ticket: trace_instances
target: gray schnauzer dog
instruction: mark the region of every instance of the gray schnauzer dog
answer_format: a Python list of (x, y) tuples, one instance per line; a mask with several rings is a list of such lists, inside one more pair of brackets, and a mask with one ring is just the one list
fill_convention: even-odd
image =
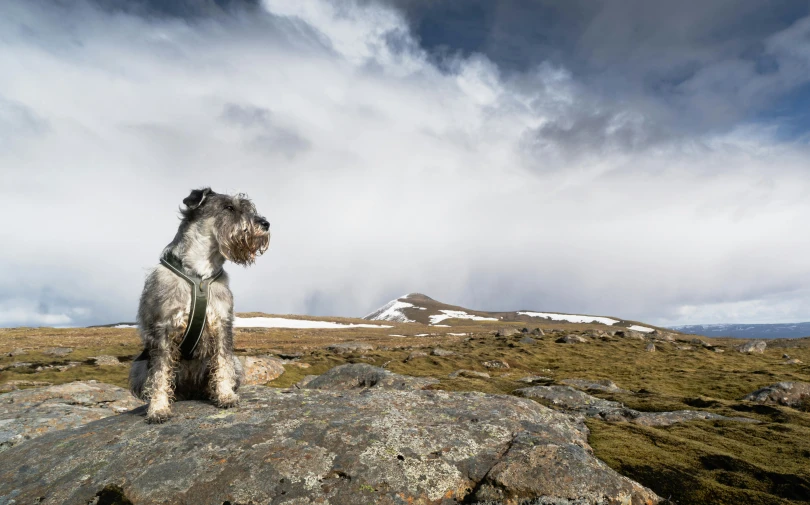
[(138, 315), (138, 328), (144, 347), (143, 353), (134, 360), (130, 373), (130, 389), (135, 396), (149, 402), (147, 422), (163, 422), (171, 416), (170, 404), (173, 399), (207, 398), (223, 409), (238, 404), (237, 390), (242, 379), (242, 366), (233, 353), (233, 298), (222, 266), (226, 260), (245, 266), (252, 264), (269, 246), (269, 222), (261, 216), (246, 195), (226, 195), (204, 188), (192, 191), (183, 201), (181, 224), (173, 241), (164, 249), (160, 264), (148, 275), (140, 300)]

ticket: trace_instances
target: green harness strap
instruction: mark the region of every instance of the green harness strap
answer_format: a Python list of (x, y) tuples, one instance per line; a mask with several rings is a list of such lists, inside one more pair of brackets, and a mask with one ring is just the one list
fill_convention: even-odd
[[(188, 323), (180, 347), (182, 359), (191, 359), (194, 352), (201, 338), (205, 325), (210, 286), (223, 272), (222, 268), (211, 276), (205, 279), (188, 274), (183, 269), (181, 260), (171, 252), (160, 258), (161, 264), (190, 284), (192, 289), (190, 310)], [(135, 360), (149, 360), (149, 349), (145, 349)]]

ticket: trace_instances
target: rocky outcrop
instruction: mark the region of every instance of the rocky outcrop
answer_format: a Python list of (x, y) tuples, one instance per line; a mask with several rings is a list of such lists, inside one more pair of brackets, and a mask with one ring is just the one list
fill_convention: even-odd
[(134, 398), (128, 390), (112, 385), (90, 381), (15, 391), (0, 395), (0, 452), (22, 442), (53, 431), (80, 426), (90, 422), (139, 407), (144, 403)]
[(798, 407), (806, 405), (810, 408), (810, 383), (804, 382), (781, 382), (760, 389), (751, 393), (742, 399), (758, 403), (783, 405), (793, 407)]
[(242, 364), (243, 370), (243, 384), (248, 385), (261, 385), (271, 381), (282, 375), (285, 371), (282, 361), (276, 358), (268, 357), (239, 356), (238, 358)]
[(587, 417), (598, 418), (608, 422), (628, 422), (648, 426), (669, 426), (676, 423), (694, 420), (723, 420), (745, 422), (759, 422), (753, 419), (738, 417), (728, 417), (708, 412), (687, 410), (668, 412), (642, 412), (627, 408), (621, 403), (602, 399), (592, 396), (567, 386), (536, 386), (516, 390), (515, 394), (523, 397), (536, 399), (542, 403), (562, 411), (583, 415)]
[(206, 402), (185, 401), (174, 404), (175, 417), (163, 425), (146, 424), (144, 408), (96, 421), (79, 428), (49, 433), (7, 450), (0, 459), (0, 480), (6, 503), (96, 503), (103, 495), (108, 503), (129, 501), (136, 504), (247, 503), (301, 504), (306, 503), (452, 504), (485, 501), (516, 504), (523, 500), (543, 497), (541, 503), (628, 505), (654, 504), (660, 500), (653, 492), (620, 475), (595, 458), (587, 442), (587, 428), (566, 415), (514, 396), (436, 391), (393, 391), (375, 387), (359, 391), (285, 390), (250, 385), (242, 389), (240, 407), (223, 411)]
[(764, 353), (767, 346), (767, 343), (763, 341), (752, 341), (737, 347), (737, 350), (742, 353)]
[(587, 379), (564, 379), (559, 383), (569, 386), (584, 390), (591, 390), (615, 393), (630, 393), (630, 391), (620, 388), (612, 381), (608, 379), (591, 380)]
[(415, 377), (396, 374), (385, 369), (365, 364), (347, 364), (335, 367), (323, 374), (306, 383), (303, 387), (309, 389), (334, 390), (346, 390), (372, 388), (395, 390), (420, 390), (439, 382), (437, 379), (426, 377)]

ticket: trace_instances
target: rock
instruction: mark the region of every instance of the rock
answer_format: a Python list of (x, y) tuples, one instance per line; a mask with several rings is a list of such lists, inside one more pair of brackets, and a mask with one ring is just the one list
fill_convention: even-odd
[(52, 347), (50, 348), (44, 348), (41, 352), (48, 355), (59, 357), (63, 357), (73, 352), (73, 348), (57, 347)]
[(313, 380), (319, 377), (318, 375), (308, 375), (301, 379), (300, 381), (293, 385), (293, 387), (299, 389), (303, 389)]
[(666, 341), (670, 342), (675, 340), (677, 336), (675, 333), (669, 332), (665, 332), (658, 330), (656, 330), (649, 335), (658, 340)]
[(28, 351), (22, 348), (15, 348), (6, 355), (9, 357), (13, 357), (21, 355), (29, 353), (28, 352)]
[(533, 338), (527, 336), (520, 339), (519, 342), (523, 344), (535, 344), (537, 341)]
[(303, 356), (303, 352), (289, 352), (277, 351), (272, 354), (276, 354), (279, 358), (288, 360), (292, 360), (300, 358)]
[(782, 356), (783, 359), (791, 359), (789, 355), (786, 353), (785, 352)]
[(646, 340), (646, 335), (645, 333), (633, 330), (626, 330), (625, 329), (623, 337), (628, 338), (640, 340)]
[(537, 399), (544, 404), (563, 411), (601, 419), (607, 422), (630, 422), (647, 426), (669, 426), (676, 423), (694, 420), (721, 420), (758, 423), (753, 419), (738, 417), (727, 417), (707, 412), (686, 410), (670, 412), (641, 412), (624, 407), (622, 403), (597, 398), (567, 386), (535, 386), (516, 390), (514, 393), (523, 397)]
[(5, 365), (0, 365), (0, 371), (4, 371), (3, 370), (16, 368), (31, 367), (33, 366), (33, 363), (25, 362), (15, 362)]
[(462, 369), (454, 372), (448, 375), (449, 378), (465, 377), (466, 378), (482, 378), (487, 379), (491, 377), (488, 373), (475, 371), (471, 370)]
[(531, 384), (540, 384), (544, 383), (549, 384), (555, 382), (552, 378), (541, 376), (526, 376), (516, 381)]
[(90, 422), (133, 409), (144, 404), (132, 396), (128, 390), (112, 385), (91, 381), (80, 381), (61, 385), (15, 391), (0, 395), (0, 451), (4, 451), (17, 444), (52, 431), (81, 426)]
[(752, 341), (737, 347), (737, 350), (742, 353), (764, 353), (767, 346), (766, 342), (762, 341)]
[(709, 345), (702, 340), (698, 338), (692, 338), (690, 341), (691, 344), (700, 346), (704, 346)]
[(482, 363), (486, 368), (495, 369), (508, 369), (509, 367), (507, 362), (503, 360), (492, 360), (483, 362)]
[(649, 343), (645, 348), (645, 351), (648, 352), (655, 352), (656, 350), (656, 348), (654, 344), (653, 343)]
[(796, 358), (795, 358), (784, 361), (786, 362), (783, 363), (789, 365), (796, 364), (800, 364), (804, 363), (800, 360)]
[(560, 382), (565, 385), (574, 387), (585, 390), (593, 390), (616, 393), (630, 393), (630, 391), (620, 388), (612, 381), (607, 379), (594, 380), (580, 379), (565, 379)]
[(532, 335), (537, 336), (543, 336), (545, 335), (544, 331), (540, 328), (536, 328), (531, 331), (531, 333)]
[(434, 348), (431, 354), (435, 356), (438, 356), (443, 357), (455, 355), (455, 352), (438, 348)]
[(421, 351), (414, 351), (409, 354), (405, 361), (410, 361), (419, 358), (428, 357), (428, 353)]
[(326, 347), (327, 350), (336, 354), (359, 353), (364, 353), (368, 351), (374, 350), (374, 346), (365, 343), (355, 342), (343, 343), (333, 344)]
[(725, 352), (725, 350), (718, 347), (714, 347), (713, 346), (712, 351), (716, 353), (721, 353)]
[(4, 392), (15, 391), (23, 387), (35, 387), (50, 386), (53, 384), (49, 382), (40, 381), (20, 380), (13, 380), (3, 383), (0, 387), (0, 392)]
[(804, 382), (780, 382), (775, 384), (762, 388), (751, 393), (744, 397), (743, 400), (766, 404), (775, 404), (793, 407), (799, 407), (805, 404), (810, 405), (810, 383)]
[(234, 410), (221, 410), (206, 402), (186, 401), (174, 403), (175, 417), (165, 424), (145, 424), (143, 409), (97, 421), (76, 429), (49, 433), (6, 451), (0, 461), (0, 482), (14, 490), (13, 503), (91, 503), (105, 489), (121, 503), (127, 501), (140, 505), (184, 503), (280, 504), (329, 503), (334, 505), (415, 503), (469, 503), (488, 501), (515, 503), (542, 497), (543, 503), (612, 504), (652, 505), (660, 500), (652, 491), (620, 475), (595, 458), (587, 442), (587, 428), (575, 420), (530, 401), (510, 396), (436, 391), (388, 391), (375, 388), (361, 392), (294, 390), (249, 386), (241, 390), (242, 403)]
[(369, 388), (393, 390), (421, 390), (440, 381), (436, 379), (427, 377), (415, 377), (396, 374), (392, 372), (382, 368), (360, 363), (341, 365), (333, 368), (305, 385), (304, 388), (309, 389), (330, 390), (337, 391)]
[(693, 347), (691, 346), (685, 346), (687, 345), (682, 346), (678, 345), (679, 346), (675, 346), (676, 351), (677, 350), (686, 351), (693, 350)]
[(275, 358), (267, 357), (237, 356), (242, 365), (244, 372), (243, 384), (248, 385), (259, 385), (264, 384), (277, 378), (283, 374), (285, 370), (281, 361)]
[(121, 366), (122, 364), (117, 357), (108, 355), (100, 355), (102, 356), (91, 357), (90, 359), (94, 360), (95, 364), (99, 366)]
[(517, 329), (512, 327), (508, 327), (506, 328), (502, 328), (498, 330), (497, 329), (496, 336), (502, 337), (506, 337), (518, 334), (521, 332)]
[(575, 344), (576, 343), (587, 343), (588, 341), (584, 338), (580, 336), (571, 334), (573, 335), (567, 335), (556, 340), (557, 343)]

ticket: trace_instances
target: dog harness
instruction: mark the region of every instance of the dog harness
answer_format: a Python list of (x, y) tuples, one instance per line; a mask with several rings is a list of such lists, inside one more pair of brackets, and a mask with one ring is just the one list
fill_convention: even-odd
[[(180, 347), (182, 359), (190, 359), (200, 340), (205, 326), (210, 288), (211, 284), (224, 273), (221, 268), (210, 277), (202, 278), (186, 273), (183, 268), (181, 260), (171, 252), (160, 258), (160, 263), (181, 278), (190, 284), (192, 289), (189, 317)], [(145, 349), (135, 361), (149, 359), (149, 349)]]

